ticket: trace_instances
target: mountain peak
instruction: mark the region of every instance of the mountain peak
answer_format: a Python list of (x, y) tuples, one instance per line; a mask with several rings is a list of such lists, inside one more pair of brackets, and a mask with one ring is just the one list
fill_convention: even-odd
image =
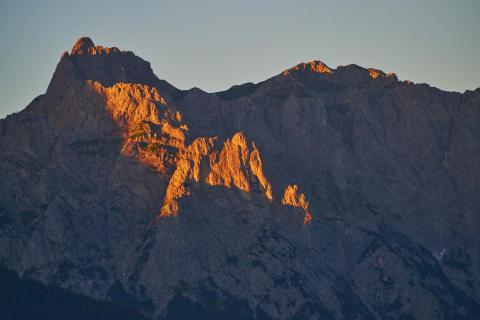
[(124, 305), (159, 319), (201, 318), (328, 319), (389, 319), (398, 316), (414, 319), (480, 319), (480, 265), (478, 228), (480, 201), (480, 89), (463, 94), (446, 92), (426, 86), (406, 86), (381, 70), (353, 65), (329, 67), (319, 61), (303, 63), (258, 84), (247, 84), (214, 94), (195, 89), (184, 92), (155, 77), (149, 63), (129, 51), (102, 47), (83, 37), (61, 58), (46, 94), (34, 99), (27, 109), (0, 121), (0, 219), (0, 265), (7, 266), (23, 276)]
[(162, 86), (166, 90), (173, 90), (170, 85), (165, 82), (160, 82), (151, 69), (150, 63), (140, 58), (130, 51), (123, 51), (115, 47), (104, 47), (99, 45), (95, 45), (91, 38), (87, 37), (80, 37), (74, 44), (71, 50), (70, 54), (64, 53), (58, 65), (52, 81), (57, 86), (62, 87), (62, 83), (69, 79), (86, 80), (91, 80), (99, 82), (106, 86), (110, 86), (120, 82)]
[(120, 52), (119, 48), (113, 47), (109, 48), (111, 47), (95, 46), (95, 45), (91, 38), (87, 37), (82, 37), (76, 41), (72, 48), (71, 53), (72, 56), (93, 55), (108, 54), (114, 52)]
[(318, 60), (313, 60), (306, 63), (301, 63), (289, 69), (285, 70), (282, 74), (286, 76), (287, 75), (292, 72), (305, 72), (324, 73), (328, 73), (328, 74), (332, 73), (332, 71), (327, 65), (322, 62)]
[(88, 54), (91, 50), (95, 48), (94, 42), (88, 37), (80, 37), (75, 43), (72, 48), (71, 53), (73, 55), (79, 55), (87, 53)]

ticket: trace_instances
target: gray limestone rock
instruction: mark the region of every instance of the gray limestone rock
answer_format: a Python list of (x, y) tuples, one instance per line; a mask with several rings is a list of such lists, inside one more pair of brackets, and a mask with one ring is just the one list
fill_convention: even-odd
[[(462, 93), (440, 91), (427, 85), (401, 82), (393, 75), (353, 65), (331, 69), (318, 61), (300, 65), (260, 83), (237, 86), (221, 93), (207, 93), (197, 89), (181, 91), (155, 76), (147, 62), (129, 52), (95, 46), (90, 39), (81, 38), (61, 59), (46, 93), (34, 99), (25, 109), (0, 121), (0, 263), (24, 276), (97, 298), (111, 300), (158, 318), (301, 319), (478, 319), (480, 315), (480, 129), (480, 90)], [(182, 181), (188, 193), (180, 198), (178, 216), (159, 216), (169, 184), (186, 147), (199, 137), (216, 137), (217, 147), (240, 131), (260, 150), (264, 173), (272, 186), (273, 200), (266, 199), (256, 178), (246, 171), (250, 190), (205, 183), (209, 168), (208, 162), (221, 155), (214, 152), (200, 161), (200, 178)], [(282, 204), (283, 189), (295, 183), (308, 201), (312, 220), (304, 225), (304, 209)]]

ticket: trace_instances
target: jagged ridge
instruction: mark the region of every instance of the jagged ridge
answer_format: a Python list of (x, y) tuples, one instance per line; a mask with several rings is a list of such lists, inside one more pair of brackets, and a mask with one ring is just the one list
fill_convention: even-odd
[[(0, 121), (0, 261), (18, 273), (100, 299), (109, 299), (159, 318), (176, 315), (181, 309), (195, 310), (210, 315), (236, 315), (240, 318), (290, 319), (294, 318), (359, 319), (421, 318), (474, 319), (480, 315), (478, 269), (480, 264), (478, 232), (480, 203), (477, 194), (480, 177), (479, 156), (480, 91), (450, 94), (425, 85), (403, 83), (383, 72), (351, 65), (321, 73), (321, 64), (303, 64), (286, 75), (282, 73), (260, 83), (233, 88), (225, 93), (209, 94), (198, 89), (180, 91), (157, 79), (143, 60), (125, 51), (100, 49), (85, 39), (71, 52), (63, 55), (46, 94), (35, 99), (25, 110)], [(172, 204), (167, 211), (179, 213), (176, 217), (156, 219), (166, 202)], [(311, 220), (307, 228), (300, 224)]]
[[(201, 181), (201, 170), (203, 170), (203, 182), (212, 186), (220, 186), (230, 188), (234, 186), (243, 191), (252, 192), (252, 183), (254, 179), (260, 184), (267, 199), (273, 200), (272, 187), (264, 173), (262, 159), (259, 151), (252, 140), (250, 148), (246, 137), (241, 131), (235, 134), (225, 142), (221, 151), (215, 149), (215, 141), (219, 138), (215, 137), (208, 138), (204, 137), (195, 138), (191, 145), (186, 145), (186, 134), (189, 128), (182, 120), (181, 113), (168, 105), (165, 98), (153, 87), (137, 84), (118, 83), (110, 87), (106, 87), (95, 81), (87, 81), (89, 85), (104, 98), (108, 111), (118, 126), (124, 130), (124, 139), (121, 153), (139, 159), (139, 161), (156, 169), (162, 174), (169, 176), (172, 171), (159, 217), (175, 216), (179, 214), (179, 199), (190, 194), (185, 185), (188, 180)], [(310, 222), (311, 218), (305, 197), (302, 193), (299, 198), (304, 202), (292, 201), (288, 202), (282, 201), (283, 205), (290, 205), (302, 208), (305, 212), (304, 224)], [(208, 166), (202, 169), (201, 164), (205, 158), (208, 162)], [(295, 199), (296, 194), (287, 199)]]

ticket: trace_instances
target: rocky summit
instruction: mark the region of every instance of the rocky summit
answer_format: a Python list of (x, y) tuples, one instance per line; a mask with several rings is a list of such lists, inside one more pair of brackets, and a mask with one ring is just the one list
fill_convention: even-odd
[(180, 90), (154, 75), (149, 63), (129, 52), (95, 45), (90, 38), (81, 38), (61, 57), (46, 93), (35, 98), (25, 109), (0, 121), (0, 264), (25, 278), (115, 304), (156, 319), (480, 319), (480, 89), (462, 93), (442, 91), (427, 85), (398, 80), (395, 74), (351, 65), (332, 68), (319, 61), (298, 64), (258, 84), (248, 83), (210, 94), (199, 89)]

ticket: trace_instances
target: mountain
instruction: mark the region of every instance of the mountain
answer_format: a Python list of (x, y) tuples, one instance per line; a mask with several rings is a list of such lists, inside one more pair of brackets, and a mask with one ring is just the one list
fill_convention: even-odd
[(149, 63), (129, 52), (97, 46), (88, 38), (81, 38), (61, 57), (46, 93), (35, 98), (24, 110), (0, 121), (0, 264), (27, 278), (102, 300), (107, 300), (158, 319), (480, 319), (480, 240), (477, 236), (480, 224), (480, 90), (448, 93), (427, 85), (398, 80), (395, 75), (353, 65), (331, 68), (319, 61), (300, 64), (258, 84), (249, 83), (216, 93), (207, 93), (199, 89), (180, 90), (154, 75)]
[(147, 318), (116, 305), (106, 302), (97, 301), (90, 298), (75, 294), (63, 289), (45, 286), (34, 281), (20, 278), (13, 272), (0, 267), (0, 293), (2, 298), (0, 301), (0, 316), (2, 320), (59, 319), (86, 320), (103, 319), (134, 320), (147, 320)]

